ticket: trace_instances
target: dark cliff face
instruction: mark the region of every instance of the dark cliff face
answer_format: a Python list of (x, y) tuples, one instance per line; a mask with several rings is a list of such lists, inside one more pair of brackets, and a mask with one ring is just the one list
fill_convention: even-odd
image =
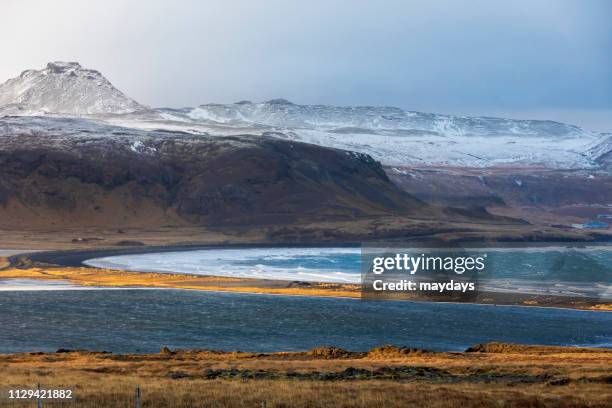
[(304, 221), (335, 220), (394, 214), (417, 215), (431, 211), (428, 206), (398, 189), (387, 177), (380, 164), (365, 155), (275, 139), (249, 136), (223, 137), (196, 136), (163, 132), (143, 132), (81, 127), (77, 130), (71, 123), (70, 130), (51, 127), (45, 122), (44, 130), (26, 131), (20, 126), (5, 129), (0, 138), (0, 224), (17, 214), (25, 224), (57, 219), (64, 223), (78, 225), (120, 225), (124, 223), (147, 223), (147, 217), (160, 223), (179, 223), (209, 225), (273, 225)]

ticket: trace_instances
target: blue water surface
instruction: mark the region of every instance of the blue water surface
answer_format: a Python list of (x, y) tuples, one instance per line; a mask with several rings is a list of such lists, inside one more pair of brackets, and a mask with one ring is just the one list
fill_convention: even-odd
[(351, 299), (300, 297), (155, 289), (151, 290), (35, 291), (14, 291), (0, 292), (0, 353), (27, 351), (53, 351), (59, 348), (102, 350), (117, 352), (158, 352), (164, 345), (174, 348), (198, 348), (253, 351), (281, 351), (304, 350), (323, 345), (332, 345), (352, 350), (363, 350), (386, 344), (441, 350), (462, 350), (473, 344), (494, 341), (534, 344), (596, 346), (612, 346), (612, 313), (570, 310), (566, 309), (387, 301), (371, 301)]

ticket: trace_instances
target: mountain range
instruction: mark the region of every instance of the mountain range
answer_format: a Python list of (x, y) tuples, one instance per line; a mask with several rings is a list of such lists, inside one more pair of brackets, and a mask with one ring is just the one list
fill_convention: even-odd
[[(560, 122), (446, 115), (406, 111), (391, 107), (343, 107), (323, 105), (299, 105), (281, 98), (257, 103), (247, 101), (182, 108), (150, 108), (131, 99), (112, 85), (102, 74), (73, 62), (52, 62), (40, 70), (28, 70), (0, 85), (0, 224), (17, 226), (26, 222), (38, 228), (65, 225), (135, 225), (275, 226), (334, 221), (368, 220), (368, 227), (359, 227), (359, 236), (401, 236), (409, 227), (411, 235), (435, 231), (469, 230), (476, 225), (524, 225), (526, 220), (535, 225), (566, 225), (601, 213), (608, 214), (612, 208), (612, 137)], [(309, 231), (320, 234), (321, 226)]]
[(83, 68), (76, 62), (51, 62), (43, 70), (26, 70), (19, 76), (0, 85), (0, 115), (52, 115), (84, 117), (92, 120), (129, 128), (175, 130), (193, 134), (217, 136), (237, 135), (246, 133), (302, 142), (368, 154), (385, 165), (486, 167), (501, 166), (533, 166), (557, 169), (596, 169), (609, 166), (610, 136), (585, 130), (577, 126), (551, 121), (505, 119), (501, 118), (458, 116), (406, 111), (392, 107), (343, 107), (323, 105), (298, 105), (283, 99), (276, 99), (258, 103), (243, 101), (232, 104), (207, 104), (189, 108), (149, 108), (128, 97), (118, 90), (98, 71)]

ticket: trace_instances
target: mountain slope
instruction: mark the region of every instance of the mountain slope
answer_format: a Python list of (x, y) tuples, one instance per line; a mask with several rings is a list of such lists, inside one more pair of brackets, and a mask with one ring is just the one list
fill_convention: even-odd
[(401, 191), (388, 179), (382, 167), (368, 156), (305, 144), (245, 135), (240, 137), (207, 137), (169, 132), (147, 132), (104, 125), (81, 119), (8, 117), (0, 120), (0, 226), (15, 222), (20, 225), (98, 225), (107, 227), (133, 225), (275, 225), (322, 220), (348, 220), (385, 215), (435, 216), (439, 211)]
[(606, 138), (599, 144), (592, 149), (591, 149), (590, 153), (601, 166), (609, 170), (612, 170), (612, 134), (603, 134)]
[(0, 113), (9, 114), (32, 115), (51, 113), (73, 115), (118, 114), (147, 109), (144, 106), (129, 98), (116, 88), (98, 71), (82, 68), (77, 62), (50, 62), (43, 70), (25, 70), (19, 77), (11, 79), (0, 85)]

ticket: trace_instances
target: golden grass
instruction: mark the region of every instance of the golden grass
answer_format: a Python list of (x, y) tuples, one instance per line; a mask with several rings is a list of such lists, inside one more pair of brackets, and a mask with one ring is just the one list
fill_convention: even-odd
[(302, 286), (295, 286), (290, 282), (224, 277), (202, 276), (183, 274), (145, 273), (93, 268), (41, 267), (34, 267), (25, 269), (10, 268), (0, 272), (0, 278), (11, 278), (53, 280), (61, 280), (84, 286), (115, 287), (148, 287), (240, 292), (291, 295), (350, 297), (356, 298), (361, 296), (359, 285), (353, 285), (322, 283), (312, 283)]
[[(111, 382), (105, 381), (102, 388), (98, 379), (93, 376), (82, 382), (75, 388), (75, 402), (57, 403), (45, 402), (44, 407), (111, 408), (134, 407), (134, 396), (136, 387), (140, 387), (143, 407), (151, 408), (234, 407), (298, 408), (333, 407), (386, 407), (393, 408), (416, 407), (449, 408), (488, 407), (530, 407), (553, 408), (576, 407), (609, 408), (610, 394), (601, 393), (602, 387), (593, 385), (554, 387), (543, 385), (527, 387), (509, 387), (505, 385), (483, 384), (440, 385), (376, 381), (342, 382), (304, 381), (300, 382), (285, 380), (280, 381), (260, 380), (249, 381), (213, 380), (180, 380), (176, 381), (165, 379), (144, 382), (139, 377), (124, 376)], [(6, 402), (5, 407), (32, 407), (34, 402), (20, 403)]]
[[(264, 400), (267, 407), (491, 407), (607, 407), (612, 397), (612, 350), (583, 350), (571, 348), (543, 348), (531, 347), (528, 354), (517, 352), (491, 353), (397, 353), (397, 349), (380, 349), (362, 353), (337, 352), (335, 358), (327, 353), (312, 352), (259, 354), (255, 353), (229, 353), (202, 351), (163, 353), (152, 355), (120, 355), (80, 352), (49, 354), (34, 354), (0, 355), (0, 389), (18, 386), (33, 386), (38, 383), (47, 388), (67, 387), (74, 389), (77, 404), (45, 403), (45, 406), (112, 407), (133, 407), (135, 389), (139, 387), (142, 392), (143, 407), (261, 407)], [(360, 379), (326, 381), (314, 379), (205, 379), (205, 373), (210, 369), (262, 370), (268, 372), (297, 372), (304, 373), (339, 372), (349, 367), (373, 370), (383, 367), (429, 367), (439, 369), (453, 376), (454, 380), (419, 378), (394, 380)], [(521, 350), (521, 346), (505, 345), (504, 350)], [(5, 403), (0, 396), (0, 406), (32, 406)], [(531, 382), (514, 379), (520, 377), (536, 379)]]
[(491, 342), (472, 346), (466, 351), (474, 353), (505, 353), (526, 355), (527, 354), (548, 354), (569, 353), (573, 355), (576, 355), (580, 353), (590, 353), (601, 354), (602, 352), (606, 352), (606, 349), (590, 347), (570, 348), (562, 346), (551, 346), (531, 345)]

